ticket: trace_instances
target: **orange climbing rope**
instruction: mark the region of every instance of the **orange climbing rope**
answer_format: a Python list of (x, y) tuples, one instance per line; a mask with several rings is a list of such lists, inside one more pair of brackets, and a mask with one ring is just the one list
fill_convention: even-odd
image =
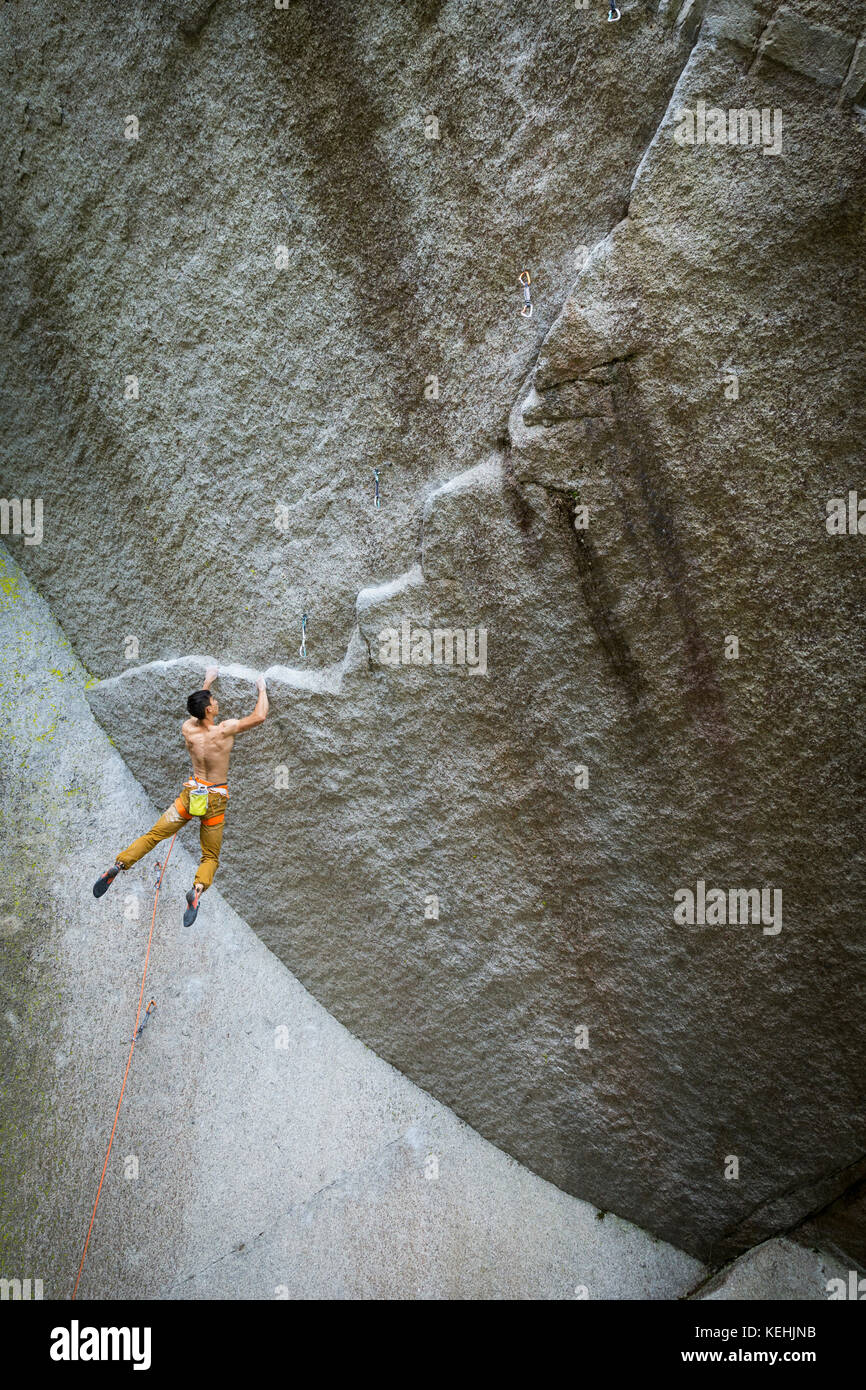
[(76, 1297), (95, 1219), (96, 1213), (109, 1160), (129, 1071), (136, 1042), (139, 1035), (139, 1023), (153, 935), (160, 888), (176, 836), (177, 831), (172, 838), (157, 881), (152, 918), (145, 957), (134, 1030), (112, 1128), (83, 1251), (73, 1292), (72, 1299)]

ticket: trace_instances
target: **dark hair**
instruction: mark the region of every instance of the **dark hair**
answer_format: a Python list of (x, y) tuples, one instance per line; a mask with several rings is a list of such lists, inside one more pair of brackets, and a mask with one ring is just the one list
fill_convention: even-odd
[(190, 714), (197, 719), (202, 720), (209, 705), (212, 697), (210, 690), (202, 689), (194, 692), (188, 697), (187, 704), (187, 708)]

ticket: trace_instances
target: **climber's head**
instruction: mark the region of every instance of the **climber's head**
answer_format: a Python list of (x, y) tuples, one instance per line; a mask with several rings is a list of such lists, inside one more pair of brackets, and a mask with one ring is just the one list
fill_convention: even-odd
[(209, 714), (213, 717), (217, 715), (219, 708), (217, 698), (208, 690), (202, 689), (194, 692), (188, 697), (187, 708), (191, 716), (201, 721)]

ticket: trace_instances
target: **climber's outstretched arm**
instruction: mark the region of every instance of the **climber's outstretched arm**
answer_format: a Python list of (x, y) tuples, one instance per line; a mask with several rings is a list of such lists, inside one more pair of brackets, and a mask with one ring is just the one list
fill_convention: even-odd
[(254, 712), (238, 720), (226, 721), (222, 726), (226, 733), (235, 734), (264, 723), (269, 709), (269, 704), (264, 677), (260, 676), (257, 682), (259, 693)]

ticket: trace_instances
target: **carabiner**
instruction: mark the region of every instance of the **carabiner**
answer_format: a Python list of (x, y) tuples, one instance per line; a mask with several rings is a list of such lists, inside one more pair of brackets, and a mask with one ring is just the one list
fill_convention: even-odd
[(614, 4), (610, 4), (609, 12), (607, 18), (607, 22), (618, 22), (621, 18), (621, 12)]

